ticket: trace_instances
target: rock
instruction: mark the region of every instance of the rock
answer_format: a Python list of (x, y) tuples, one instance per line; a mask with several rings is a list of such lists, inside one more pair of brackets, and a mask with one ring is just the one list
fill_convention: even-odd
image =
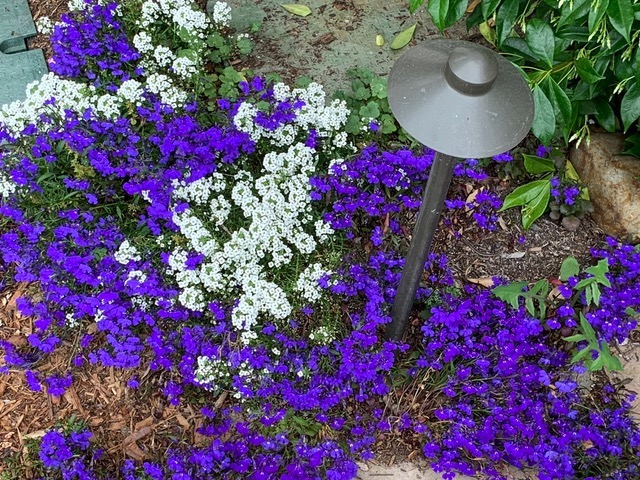
[(578, 149), (572, 146), (569, 157), (579, 175), (582, 182), (588, 187), (590, 198), (594, 208), (593, 218), (607, 234), (618, 237), (625, 241), (636, 243), (640, 243), (640, 160), (634, 157), (618, 155), (623, 150), (624, 138), (621, 134), (599, 133), (592, 133), (589, 146), (582, 142)]

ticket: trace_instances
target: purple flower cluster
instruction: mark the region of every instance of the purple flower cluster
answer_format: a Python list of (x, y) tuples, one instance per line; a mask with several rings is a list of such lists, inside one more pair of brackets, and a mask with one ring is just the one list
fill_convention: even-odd
[[(325, 196), (332, 199), (331, 210), (324, 215), (325, 220), (335, 229), (345, 229), (348, 238), (369, 233), (373, 244), (379, 247), (387, 230), (394, 235), (402, 235), (403, 212), (418, 211), (435, 152), (427, 149), (418, 154), (406, 149), (394, 151), (382, 151), (375, 145), (369, 145), (353, 158), (331, 166), (329, 174), (324, 177), (316, 177), (311, 180), (313, 188), (312, 197), (319, 200)], [(502, 204), (499, 196), (487, 191), (481, 191), (471, 200), (467, 201), (460, 199), (446, 201), (446, 206), (450, 209), (461, 209), (472, 212), (473, 217), (481, 228), (493, 229), (497, 220), (496, 212)], [(476, 160), (470, 159), (462, 162), (455, 167), (453, 176), (478, 181), (486, 178), (486, 174), (480, 169)], [(388, 223), (384, 232), (379, 224)], [(356, 225), (360, 228), (354, 231)]]
[(426, 430), (425, 456), (432, 459), (434, 468), (453, 478), (452, 471), (473, 474), (479, 470), (495, 478), (502, 478), (497, 467), (504, 462), (519, 467), (536, 467), (540, 479), (591, 478), (625, 478), (621, 477), (590, 477), (589, 472), (615, 473), (617, 465), (624, 465), (630, 473), (640, 468), (640, 431), (629, 415), (630, 404), (614, 395), (605, 394), (599, 405), (589, 404), (577, 382), (576, 375), (584, 370), (578, 366), (569, 369), (567, 354), (551, 345), (539, 320), (529, 317), (524, 310), (514, 311), (485, 291), (468, 288), (465, 296), (460, 298), (449, 297), (443, 306), (432, 308), (430, 317), (423, 327), (423, 351), (415, 367), (432, 369), (441, 387), (440, 396), (431, 413), (439, 422), (432, 424), (419, 424), (420, 432)]
[[(65, 480), (92, 480), (101, 478), (92, 472), (91, 464), (101, 456), (100, 450), (91, 453), (90, 440), (92, 436), (90, 431), (84, 430), (76, 432), (65, 433), (57, 430), (51, 430), (42, 437), (39, 454), (41, 462), (49, 474), (58, 474)], [(54, 478), (48, 475), (47, 478)]]
[(121, 24), (116, 18), (118, 3), (114, 2), (102, 5), (92, 0), (84, 0), (87, 5), (85, 10), (62, 14), (62, 23), (55, 26), (51, 38), (53, 53), (49, 66), (51, 71), (63, 77), (88, 79), (91, 85), (115, 91), (122, 82), (141, 74), (142, 70), (135, 67), (135, 62), (139, 59), (140, 55), (131, 44)]

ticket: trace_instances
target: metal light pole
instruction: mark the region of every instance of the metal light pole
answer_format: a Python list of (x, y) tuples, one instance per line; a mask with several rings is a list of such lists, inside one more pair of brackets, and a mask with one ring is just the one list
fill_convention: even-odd
[(528, 133), (533, 122), (534, 106), (531, 91), (523, 75), (506, 59), (489, 49), (466, 41), (441, 39), (433, 39), (425, 42), (410, 50), (393, 65), (388, 81), (388, 96), (391, 110), (402, 127), (418, 141), (436, 151), (392, 310), (392, 322), (386, 330), (386, 338), (399, 341), (404, 332), (453, 174), (453, 170), (459, 158), (483, 158), (502, 153), (517, 145)]

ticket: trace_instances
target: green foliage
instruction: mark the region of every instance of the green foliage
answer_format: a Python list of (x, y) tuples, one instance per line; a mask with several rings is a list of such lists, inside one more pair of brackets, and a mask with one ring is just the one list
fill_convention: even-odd
[(372, 120), (379, 126), (378, 134), (391, 135), (395, 138), (406, 141), (408, 137), (397, 123), (391, 111), (387, 97), (387, 79), (376, 75), (367, 69), (358, 68), (347, 71), (348, 76), (351, 80), (351, 92), (338, 91), (333, 98), (345, 100), (351, 113), (345, 128), (347, 133), (358, 136), (367, 136), (370, 131), (369, 125)]
[(523, 227), (527, 229), (550, 208), (552, 219), (557, 220), (562, 216), (582, 218), (586, 212), (590, 211), (592, 207), (586, 195), (586, 190), (579, 187), (583, 194), (570, 205), (557, 201), (551, 197), (552, 179), (555, 178), (563, 184), (570, 184), (577, 185), (576, 181), (577, 177), (572, 170), (568, 169), (566, 160), (557, 151), (553, 151), (550, 159), (526, 154), (522, 155), (525, 171), (530, 175), (543, 177), (520, 186), (505, 197), (500, 212), (515, 207), (521, 207), (522, 223)]
[[(583, 361), (589, 370), (594, 371), (599, 370), (605, 367), (610, 370), (622, 370), (620, 360), (611, 354), (610, 348), (606, 341), (597, 338), (597, 334), (581, 310), (577, 315), (579, 319), (578, 333), (563, 338), (565, 341), (580, 344), (581, 348), (577, 349), (572, 358), (572, 363)], [(495, 296), (509, 304), (513, 308), (518, 310), (523, 303), (529, 315), (545, 321), (549, 303), (556, 302), (557, 298), (550, 298), (550, 284), (548, 280), (542, 279), (529, 288), (528, 282), (515, 282), (493, 288), (492, 292)], [(607, 260), (602, 259), (594, 266), (589, 267), (584, 270), (589, 276), (579, 281), (573, 289), (573, 295), (569, 300), (574, 306), (584, 293), (586, 299), (585, 312), (593, 305), (599, 305), (601, 294), (599, 285), (610, 287), (610, 283), (606, 276), (608, 269)], [(572, 277), (579, 276), (580, 268), (578, 261), (573, 257), (568, 257), (563, 262), (560, 269), (560, 280), (565, 281)], [(631, 315), (638, 312), (628, 312)]]
[[(622, 130), (629, 133), (631, 145), (625, 152), (640, 157), (640, 134), (636, 133), (640, 114), (640, 47), (640, 3), (636, 0), (481, 0), (466, 17), (467, 27), (479, 26), (483, 36), (525, 72), (533, 91), (536, 110), (532, 132), (546, 145), (556, 138), (563, 138), (565, 142), (588, 140), (590, 123), (595, 122), (608, 131)], [(444, 30), (464, 17), (469, 2), (452, 0), (428, 0), (428, 9), (437, 28)], [(424, 0), (409, 0), (410, 12), (414, 12)]]
[[(571, 362), (575, 363), (582, 360), (590, 371), (596, 371), (605, 367), (610, 370), (622, 370), (622, 366), (620, 360), (612, 355), (609, 346), (606, 341), (599, 341), (593, 328), (589, 323), (584, 315), (580, 312), (580, 333), (564, 338), (565, 341), (578, 343), (579, 342), (587, 342), (586, 346), (576, 352), (572, 358)], [(597, 352), (596, 359), (593, 358), (592, 352)]]
[(533, 287), (526, 289), (528, 282), (514, 282), (510, 284), (496, 287), (492, 290), (493, 294), (497, 297), (511, 305), (514, 309), (518, 309), (520, 305), (520, 299), (524, 300), (524, 304), (527, 311), (531, 316), (544, 319), (546, 315), (546, 303), (549, 292), (550, 286), (548, 281), (543, 279), (537, 282)]

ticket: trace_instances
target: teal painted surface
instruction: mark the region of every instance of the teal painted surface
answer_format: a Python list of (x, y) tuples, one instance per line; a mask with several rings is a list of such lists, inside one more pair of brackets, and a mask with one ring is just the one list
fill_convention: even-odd
[(36, 35), (36, 29), (26, 0), (0, 0), (0, 105), (8, 103), (25, 98), (25, 87), (30, 83), (41, 78), (48, 70), (43, 54), (41, 50), (27, 50), (25, 39)]

